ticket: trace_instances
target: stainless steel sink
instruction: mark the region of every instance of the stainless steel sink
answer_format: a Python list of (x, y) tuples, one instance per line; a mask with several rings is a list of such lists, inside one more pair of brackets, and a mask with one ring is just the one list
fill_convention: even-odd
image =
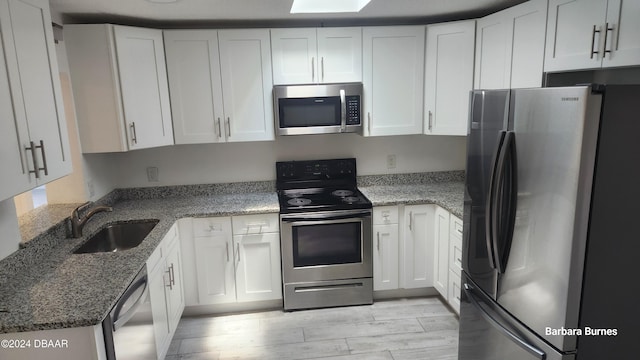
[(104, 252), (113, 252), (127, 250), (138, 246), (157, 224), (159, 220), (146, 220), (126, 222), (119, 222), (105, 226), (74, 252), (74, 254)]

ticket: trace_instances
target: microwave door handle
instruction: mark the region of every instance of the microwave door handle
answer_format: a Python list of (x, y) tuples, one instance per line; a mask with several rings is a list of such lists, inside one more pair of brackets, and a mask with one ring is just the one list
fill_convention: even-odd
[(341, 125), (340, 132), (345, 132), (346, 130), (346, 97), (344, 88), (339, 90), (340, 95), (341, 109)]

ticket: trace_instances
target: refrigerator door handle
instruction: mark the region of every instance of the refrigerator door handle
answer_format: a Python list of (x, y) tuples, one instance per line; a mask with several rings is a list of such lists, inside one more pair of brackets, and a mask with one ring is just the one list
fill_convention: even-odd
[(485, 309), (478, 303), (480, 302), (473, 293), (474, 288), (466, 282), (463, 287), (465, 293), (473, 305), (480, 310), (481, 315), (491, 324), (504, 335), (527, 352), (541, 360), (546, 360), (546, 353), (539, 349), (508, 329), (497, 320)]
[[(517, 182), (517, 162), (516, 164), (517, 156), (515, 149), (515, 134), (512, 130), (506, 133), (496, 168), (496, 180), (492, 189), (493, 201), (491, 217), (491, 232), (493, 235), (493, 254), (495, 262), (495, 269), (501, 274), (505, 272), (510, 250), (515, 222), (516, 194)], [(504, 214), (503, 202), (505, 195), (507, 198), (508, 206)], [(511, 171), (507, 173), (506, 169), (507, 165), (511, 165)]]
[(496, 211), (497, 211), (494, 199), (496, 196), (495, 190), (498, 178), (496, 177), (498, 168), (498, 161), (504, 147), (504, 142), (507, 131), (499, 131), (498, 145), (492, 161), (491, 175), (489, 183), (489, 191), (487, 197), (485, 215), (485, 228), (486, 234), (485, 234), (488, 258), (491, 268), (496, 269), (496, 257), (493, 251), (494, 247), (494, 239), (495, 233), (492, 226), (495, 217), (497, 216)]

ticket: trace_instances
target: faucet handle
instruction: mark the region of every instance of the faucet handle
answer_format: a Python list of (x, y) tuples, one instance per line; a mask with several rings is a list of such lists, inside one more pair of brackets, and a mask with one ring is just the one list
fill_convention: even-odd
[(92, 203), (89, 201), (88, 201), (83, 204), (75, 208), (72, 212), (71, 217), (74, 218), (78, 218), (79, 216), (79, 212), (86, 207)]

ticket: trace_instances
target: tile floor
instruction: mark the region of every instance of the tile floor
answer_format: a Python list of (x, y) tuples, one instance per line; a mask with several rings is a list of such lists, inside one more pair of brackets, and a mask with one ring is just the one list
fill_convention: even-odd
[(166, 360), (267, 359), (287, 360), (292, 359), (378, 360), (412, 360), (419, 359), (442, 360), (457, 360), (458, 319), (437, 297), (379, 301), (372, 305), (291, 312), (275, 311), (208, 317), (195, 317), (183, 318), (179, 324)]

